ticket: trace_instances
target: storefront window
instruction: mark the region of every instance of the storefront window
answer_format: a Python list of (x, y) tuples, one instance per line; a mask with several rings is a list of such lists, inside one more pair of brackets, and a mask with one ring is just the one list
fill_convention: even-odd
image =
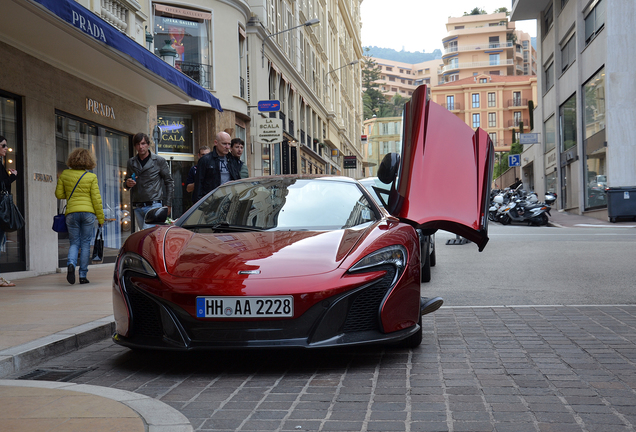
[(560, 108), (560, 125), (561, 151), (565, 151), (572, 147), (576, 146), (577, 133), (576, 132), (576, 95), (572, 95)]
[[(24, 166), (22, 158), (22, 124), (21, 115), (22, 109), (20, 97), (0, 92), (0, 134), (6, 138), (8, 148), (4, 163), (6, 169), (14, 169), (18, 171), (18, 179), (12, 183), (10, 191), (14, 197), (14, 201), (24, 216), (23, 182), (26, 177), (25, 171), (20, 167)], [(26, 270), (25, 253), (25, 229), (16, 232), (6, 233), (6, 242), (0, 241), (0, 269), (1, 273)]]
[(211, 66), (208, 30), (211, 19), (211, 13), (158, 4), (155, 4), (154, 27), (154, 38), (155, 54), (159, 55), (159, 51), (164, 45), (166, 41), (170, 41), (171, 46), (178, 52), (175, 61), (175, 67), (206, 88), (212, 88), (212, 70)]
[(583, 85), (584, 109), (584, 149), (586, 158), (585, 173), (586, 182), (585, 207), (589, 208), (607, 205), (605, 189), (607, 187), (606, 156), (607, 151), (605, 129), (605, 88), (604, 81), (605, 73), (603, 68)]
[(181, 153), (193, 155), (192, 119), (190, 115), (172, 115), (159, 113), (157, 122), (160, 132), (160, 138), (158, 144), (158, 152), (175, 153)]
[[(66, 161), (70, 153), (77, 148), (85, 148), (95, 155), (98, 164), (93, 171), (97, 176), (103, 205), (105, 220), (103, 233), (105, 246), (104, 262), (113, 262), (123, 242), (127, 238), (131, 231), (130, 195), (128, 190), (123, 188), (122, 183), (125, 176), (126, 163), (130, 155), (130, 137), (120, 132), (114, 131), (88, 121), (76, 118), (60, 112), (56, 112), (56, 143), (57, 177), (67, 168)], [(58, 233), (58, 258), (60, 267), (66, 267), (69, 244), (67, 233)], [(62, 210), (66, 204), (65, 200), (58, 200), (58, 211)]]

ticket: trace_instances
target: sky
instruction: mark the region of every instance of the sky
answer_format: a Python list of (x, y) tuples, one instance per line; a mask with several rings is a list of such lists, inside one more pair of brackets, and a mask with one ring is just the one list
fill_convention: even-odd
[[(442, 40), (447, 34), (445, 25), (449, 16), (459, 17), (477, 7), (484, 9), (488, 13), (493, 13), (496, 8), (505, 7), (511, 10), (512, 0), (448, 0), (444, 1), (424, 0), (363, 0), (361, 6), (362, 32), (362, 45), (394, 49), (398, 51), (425, 52), (430, 53), (436, 49), (443, 50)], [(536, 36), (536, 20), (529, 20), (516, 22), (516, 28), (526, 32), (532, 36)]]

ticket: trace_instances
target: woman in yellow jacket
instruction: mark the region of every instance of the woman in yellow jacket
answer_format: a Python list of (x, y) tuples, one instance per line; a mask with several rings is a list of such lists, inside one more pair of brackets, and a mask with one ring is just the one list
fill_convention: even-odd
[(96, 175), (88, 171), (96, 167), (96, 161), (92, 153), (83, 148), (77, 148), (68, 156), (67, 165), (70, 169), (64, 170), (58, 179), (55, 195), (59, 199), (67, 199), (66, 214), (66, 219), (70, 243), (67, 261), (67, 281), (71, 284), (75, 284), (75, 268), (77, 264), (78, 253), (81, 249), (80, 258), (79, 280), (81, 284), (89, 283), (87, 276), (90, 253), (90, 245), (93, 235), (94, 225), (96, 218), (100, 227), (104, 222), (104, 216), (100, 192)]

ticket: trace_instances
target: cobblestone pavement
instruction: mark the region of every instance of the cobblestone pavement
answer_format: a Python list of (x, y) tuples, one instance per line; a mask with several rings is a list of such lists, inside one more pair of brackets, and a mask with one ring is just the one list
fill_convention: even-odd
[(424, 320), (424, 341), (418, 349), (408, 350), (386, 347), (373, 347), (304, 351), (244, 351), (189, 353), (134, 352), (106, 340), (42, 364), (40, 368), (95, 368), (70, 381), (127, 390), (155, 398), (181, 411), (197, 431), (482, 431), (559, 431), (635, 431), (636, 420), (636, 305), (621, 306), (444, 307)]

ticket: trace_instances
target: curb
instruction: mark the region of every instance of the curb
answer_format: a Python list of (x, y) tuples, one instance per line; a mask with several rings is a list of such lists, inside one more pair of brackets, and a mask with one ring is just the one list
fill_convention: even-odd
[(30, 342), (0, 351), (0, 378), (28, 369), (47, 360), (87, 346), (112, 336), (115, 330), (114, 315), (55, 333), (49, 336), (43, 337)]
[(135, 411), (147, 426), (147, 432), (192, 432), (193, 428), (188, 419), (177, 410), (162, 402), (147, 396), (122, 390), (91, 385), (43, 381), (0, 380), (0, 386), (43, 388), (57, 390), (66, 390), (106, 398), (120, 403)]

